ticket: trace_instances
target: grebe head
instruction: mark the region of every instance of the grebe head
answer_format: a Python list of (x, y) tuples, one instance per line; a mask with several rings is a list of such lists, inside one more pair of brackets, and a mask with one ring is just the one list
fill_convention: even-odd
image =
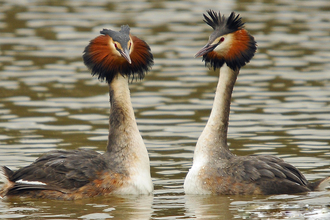
[(83, 56), (84, 63), (91, 71), (93, 75), (97, 75), (99, 79), (104, 80), (104, 79), (110, 84), (114, 77), (119, 73), (125, 77), (134, 79), (135, 78), (143, 79), (147, 70), (148, 72), (153, 64), (153, 56), (147, 43), (140, 39), (130, 34), (130, 27), (124, 24), (119, 32), (108, 29), (104, 29), (99, 33), (103, 34), (90, 41), (89, 45), (85, 48)]
[(210, 66), (214, 68), (221, 68), (225, 62), (231, 69), (235, 70), (239, 69), (251, 60), (254, 55), (256, 51), (256, 43), (253, 36), (248, 33), (244, 28), (244, 24), (241, 19), (240, 15), (236, 15), (233, 11), (227, 19), (223, 14), (222, 17), (219, 11), (218, 15), (214, 10), (207, 10), (209, 17), (203, 13), (205, 20), (203, 21), (213, 28), (214, 32), (210, 35), (208, 43), (194, 56), (197, 57), (203, 56), (203, 61), (205, 61), (205, 64)]

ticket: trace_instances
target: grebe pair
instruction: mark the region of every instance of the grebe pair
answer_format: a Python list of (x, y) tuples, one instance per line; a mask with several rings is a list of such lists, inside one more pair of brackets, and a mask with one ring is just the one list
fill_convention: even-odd
[[(130, 99), (128, 80), (136, 77), (142, 79), (153, 63), (153, 57), (147, 44), (138, 38), (131, 35), (129, 27), (125, 24), (119, 32), (105, 29), (101, 31), (101, 35), (96, 38), (85, 48), (83, 57), (85, 65), (91, 70), (92, 74), (106, 80), (109, 85), (110, 105), (109, 133), (107, 150), (103, 155), (89, 150), (64, 151), (60, 150), (52, 151), (40, 157), (33, 163), (16, 171), (11, 171), (8, 167), (3, 167), (3, 171), (8, 181), (0, 192), (0, 196), (24, 196), (31, 197), (70, 200), (112, 194), (147, 194), (153, 192), (148, 154), (138, 129)], [(250, 61), (256, 50), (256, 43), (253, 38), (244, 28), (240, 17), (233, 12), (228, 18), (209, 10), (209, 17), (204, 14), (205, 22), (215, 30), (210, 36), (208, 44), (197, 53), (196, 57), (202, 56), (205, 62), (215, 69), (220, 68), (220, 76), (211, 115), (203, 132), (198, 140), (195, 151), (193, 165), (189, 171), (184, 183), (184, 189), (186, 194), (273, 194), (306, 192), (323, 188), (329, 184), (330, 177), (310, 184), (299, 170), (275, 156), (236, 156), (230, 152), (227, 143), (227, 133), (229, 117), (231, 94), (240, 68)]]

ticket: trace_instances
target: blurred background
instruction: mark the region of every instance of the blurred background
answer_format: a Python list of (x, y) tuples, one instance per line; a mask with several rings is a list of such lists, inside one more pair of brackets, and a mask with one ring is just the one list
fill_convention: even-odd
[(228, 16), (232, 10), (242, 15), (247, 30), (255, 37), (259, 49), (252, 61), (241, 70), (233, 94), (228, 139), (232, 152), (238, 155), (259, 154), (275, 155), (296, 166), (312, 181), (330, 175), (330, 0), (193, 0), (175, 1), (149, 0), (114, 1), (72, 0), (0, 0), (0, 164), (15, 169), (28, 165), (43, 153), (55, 149), (72, 149), (87, 148), (103, 152), (106, 146), (108, 130), (109, 98), (107, 84), (92, 77), (82, 61), (82, 52), (90, 40), (96, 37), (103, 28), (118, 30), (123, 23), (130, 25), (132, 34), (146, 41), (150, 46), (155, 58), (153, 68), (143, 81), (134, 82), (130, 85), (132, 100), (139, 128), (148, 149), (151, 162), (151, 173), (155, 187), (154, 195), (133, 197), (129, 196), (87, 199), (70, 202), (14, 198), (0, 200), (0, 218), (63, 219), (218, 219), (330, 219), (330, 192), (316, 192), (300, 195), (258, 196), (185, 196), (183, 192), (184, 177), (191, 166), (195, 144), (210, 114), (219, 73), (206, 68), (200, 58), (195, 59), (194, 55), (207, 41), (212, 29), (204, 23), (202, 14), (210, 8)]

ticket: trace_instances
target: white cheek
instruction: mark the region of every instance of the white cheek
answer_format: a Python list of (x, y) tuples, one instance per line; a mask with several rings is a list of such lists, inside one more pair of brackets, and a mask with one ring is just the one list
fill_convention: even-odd
[(122, 56), (121, 55), (117, 49), (115, 47), (113, 43), (113, 42), (110, 41), (109, 45), (110, 47), (110, 51), (111, 49), (112, 53), (118, 56)]
[(113, 47), (112, 51), (115, 55), (120, 56), (122, 56), (118, 50), (114, 47)]
[(232, 45), (233, 40), (233, 36), (231, 35), (226, 35), (228, 36), (224, 36), (224, 41), (217, 46), (217, 47), (213, 50), (219, 54), (224, 55), (229, 51)]
[(115, 48), (113, 52), (116, 54), (116, 55), (121, 56), (121, 55)]
[(133, 52), (134, 46), (132, 38), (130, 38), (131, 46), (131, 48), (129, 48), (129, 54), (131, 54), (132, 50)]

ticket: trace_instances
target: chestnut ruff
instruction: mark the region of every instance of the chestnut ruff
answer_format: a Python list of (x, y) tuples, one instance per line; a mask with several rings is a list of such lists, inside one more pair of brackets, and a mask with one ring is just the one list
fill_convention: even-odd
[(244, 24), (239, 16), (232, 12), (228, 18), (225, 18), (223, 14), (221, 17), (220, 11), (218, 14), (210, 9), (208, 13), (210, 17), (204, 14), (203, 15), (205, 19), (204, 22), (211, 26), (217, 34), (219, 36), (233, 33), (234, 39), (231, 47), (226, 54), (222, 55), (214, 51), (208, 53), (203, 55), (203, 61), (205, 61), (205, 65), (212, 67), (215, 69), (221, 68), (225, 62), (230, 68), (234, 70), (238, 70), (252, 59), (257, 49), (256, 44), (254, 37), (249, 34), (244, 28)]
[(99, 79), (103, 81), (105, 79), (107, 83), (111, 83), (114, 77), (119, 73), (132, 79), (143, 79), (145, 75), (150, 69), (153, 64), (153, 56), (150, 49), (149, 45), (144, 41), (134, 36), (131, 37), (133, 44), (133, 49), (130, 54), (130, 57), (132, 62), (130, 65), (125, 58), (118, 56), (113, 55), (113, 51), (110, 47), (110, 35), (101, 35), (90, 41), (89, 45), (85, 48), (83, 56), (84, 64), (90, 69), (93, 76), (97, 75)]

